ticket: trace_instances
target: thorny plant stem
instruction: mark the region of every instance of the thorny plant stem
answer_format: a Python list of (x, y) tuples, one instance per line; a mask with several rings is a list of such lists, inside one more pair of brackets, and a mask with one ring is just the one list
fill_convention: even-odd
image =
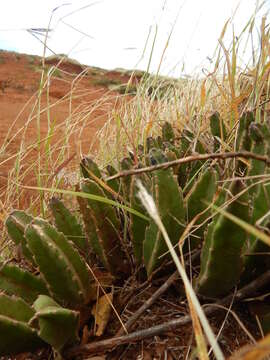
[(127, 176), (140, 174), (150, 172), (161, 169), (164, 169), (182, 164), (190, 162), (199, 161), (205, 161), (211, 159), (221, 159), (223, 160), (231, 158), (238, 158), (253, 159), (258, 160), (264, 162), (270, 167), (270, 159), (268, 156), (258, 155), (251, 152), (243, 151), (241, 152), (230, 152), (222, 153), (200, 154), (196, 154), (192, 155), (182, 158), (167, 162), (142, 168), (129, 170), (120, 172), (105, 179), (107, 181)]
[[(204, 331), (209, 343), (212, 347), (214, 353), (217, 360), (224, 360), (224, 356), (219, 346), (205, 314), (201, 306), (194, 290), (188, 278), (184, 267), (179, 260), (178, 256), (170, 240), (170, 239), (158, 212), (156, 205), (151, 195), (147, 191), (139, 180), (137, 180), (137, 185), (139, 190), (138, 195), (141, 201), (149, 214), (157, 225), (159, 230), (162, 234), (168, 248), (171, 256), (182, 279), (185, 289), (188, 300), (191, 310), (194, 309)], [(192, 316), (192, 321), (194, 320), (194, 316)]]

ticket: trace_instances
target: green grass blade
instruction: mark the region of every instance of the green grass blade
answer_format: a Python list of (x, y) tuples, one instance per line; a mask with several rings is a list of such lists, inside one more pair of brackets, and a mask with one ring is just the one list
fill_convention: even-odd
[(40, 191), (46, 191), (51, 193), (55, 193), (67, 195), (74, 196), (101, 202), (120, 208), (137, 216), (149, 222), (149, 218), (147, 217), (143, 214), (127, 206), (110, 199), (101, 196), (95, 195), (90, 194), (82, 192), (78, 192), (70, 190), (51, 188), (40, 187), (28, 186), (23, 186), (23, 188), (28, 189)]

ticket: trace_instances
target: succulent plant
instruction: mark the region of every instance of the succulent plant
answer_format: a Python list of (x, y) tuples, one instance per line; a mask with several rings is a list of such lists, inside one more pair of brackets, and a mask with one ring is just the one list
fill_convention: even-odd
[(49, 204), (52, 214), (54, 218), (55, 225), (58, 231), (62, 232), (66, 236), (68, 240), (72, 241), (77, 248), (82, 252), (85, 252), (87, 248), (87, 244), (85, 236), (83, 230), (82, 225), (78, 221), (76, 216), (72, 214), (68, 208), (56, 197), (52, 197)]
[[(68, 239), (63, 232), (59, 231), (45, 220), (38, 218), (33, 218), (20, 211), (13, 211), (6, 220), (8, 231), (16, 245), (24, 247), (24, 253), (27, 260), (31, 260), (31, 265), (35, 267), (40, 275), (35, 275), (28, 271), (8, 262), (1, 262), (0, 267), (0, 332), (1, 336), (0, 355), (9, 355), (29, 351), (33, 351), (47, 343), (51, 345), (55, 350), (60, 351), (69, 343), (73, 343), (78, 339), (79, 319), (81, 309), (96, 298), (96, 284), (88, 265), (78, 252), (76, 243)], [(51, 205), (61, 209), (68, 219), (74, 220), (60, 202), (54, 199)], [(56, 223), (59, 219), (59, 212), (54, 209), (53, 213), (56, 217)], [(71, 223), (68, 228), (63, 230), (70, 230)], [(58, 224), (63, 225), (62, 220)]]
[[(163, 169), (155, 172), (152, 179), (152, 186), (153, 196), (162, 221), (168, 232), (168, 234), (173, 245), (177, 244), (184, 230), (185, 220), (185, 212), (182, 192), (171, 169)], [(155, 222), (151, 220), (145, 232), (145, 237), (143, 245), (143, 253), (144, 263), (149, 276), (153, 271), (161, 262), (160, 257), (167, 252), (167, 246), (160, 231)]]
[(45, 344), (39, 336), (36, 330), (29, 325), (29, 322), (35, 313), (34, 309), (20, 298), (12, 297), (2, 294), (0, 297), (0, 335), (1, 333), (0, 352), (1, 355), (14, 355), (22, 352), (33, 351), (45, 345)]
[(56, 350), (60, 352), (65, 345), (72, 344), (79, 340), (78, 334), (79, 326), (79, 312), (62, 307), (51, 298), (45, 295), (39, 295), (33, 305), (35, 312), (34, 316), (30, 319), (30, 323), (37, 331), (39, 338), (51, 345)]
[(210, 116), (210, 126), (211, 132), (214, 138), (214, 150), (216, 151), (219, 149), (221, 141), (225, 141), (227, 136), (226, 128), (224, 123), (221, 118), (219, 113), (217, 111)]
[[(227, 293), (239, 282), (243, 269), (243, 250), (247, 237), (247, 233), (241, 228), (223, 215), (218, 215), (209, 226), (206, 234), (201, 256), (201, 269), (197, 284), (197, 288), (198, 292), (204, 295), (214, 297), (221, 296)], [(249, 220), (248, 196), (246, 192), (227, 206), (227, 211), (241, 219), (248, 222)], [(232, 185), (230, 189), (232, 196), (239, 194), (243, 188), (241, 181), (235, 181)], [(226, 200), (230, 200), (227, 196)]]
[[(118, 171), (110, 165), (103, 172), (91, 158), (84, 158), (80, 165), (82, 178), (77, 186), (77, 190), (90, 197), (78, 197), (79, 211), (70, 211), (59, 198), (53, 197), (49, 203), (54, 224), (39, 218), (35, 218), (20, 210), (13, 211), (6, 219), (7, 232), (15, 245), (21, 249), (29, 270), (35, 269), (35, 273), (8, 262), (0, 263), (0, 355), (10, 354), (33, 350), (47, 343), (60, 352), (67, 346), (76, 342), (79, 328), (79, 316), (85, 308), (96, 299), (96, 282), (91, 270), (96, 260), (111, 274), (116, 281), (125, 279), (135, 267), (143, 265), (149, 277), (169, 256), (165, 242), (159, 228), (148, 216), (137, 195), (136, 180), (139, 178), (153, 198), (162, 221), (173, 245), (177, 245), (187, 225), (193, 222), (191, 242), (183, 247), (183, 251), (202, 246), (200, 272), (196, 282), (196, 289), (201, 294), (213, 297), (224, 296), (242, 281), (247, 281), (254, 276), (254, 269), (259, 272), (270, 267), (267, 255), (258, 257), (256, 253), (263, 251), (269, 253), (269, 248), (223, 215), (215, 212), (211, 206), (224, 207), (226, 211), (255, 226), (260, 226), (263, 231), (270, 229), (269, 207), (270, 203), (270, 188), (262, 182), (257, 183), (254, 176), (268, 174), (269, 170), (264, 163), (255, 159), (248, 162), (241, 159), (226, 161), (226, 173), (219, 163), (196, 161), (171, 168), (157, 169), (149, 173), (127, 176), (117, 179), (106, 179), (107, 175), (113, 175)], [(202, 142), (188, 130), (183, 130), (179, 140), (175, 136), (172, 126), (165, 121), (162, 128), (162, 137), (148, 137), (145, 148), (140, 144), (136, 157), (139, 162), (136, 166), (160, 164), (176, 158), (191, 155), (193, 150), (200, 153), (206, 152)], [(235, 150), (250, 150), (257, 154), (269, 154), (270, 129), (268, 123), (256, 124), (252, 113), (246, 113), (240, 119), (235, 140)], [(220, 141), (227, 138), (226, 127), (217, 112), (209, 120), (214, 151), (220, 151)], [(122, 171), (134, 168), (134, 153), (122, 160), (119, 167)], [(239, 176), (248, 175), (248, 179), (242, 178), (230, 182), (218, 183), (227, 176), (231, 179), (235, 174)], [(269, 318), (265, 315), (263, 321)]]
[[(99, 257), (105, 268), (115, 275), (127, 272), (127, 263), (120, 237), (121, 236), (120, 221), (114, 208), (110, 205), (105, 203), (87, 200), (87, 208), (89, 217), (83, 219), (87, 221), (91, 221), (92, 224), (91, 231), (87, 233), (89, 237), (89, 241), (93, 249)], [(101, 187), (97, 183), (92, 180), (83, 180), (81, 183), (81, 191), (83, 192), (101, 196), (105, 198), (105, 194)], [(85, 226), (90, 226), (89, 224)]]
[(24, 233), (26, 226), (33, 220), (32, 216), (26, 214), (24, 211), (16, 210), (10, 214), (6, 220), (6, 226), (8, 233), (10, 237), (14, 242), (16, 246), (20, 248), (25, 258), (35, 265), (33, 257), (27, 246), (27, 242), (25, 238)]
[(42, 277), (33, 275), (32, 273), (13, 264), (2, 262), (0, 265), (0, 290), (10, 295), (15, 295), (23, 299), (27, 302), (32, 303), (36, 299), (39, 294), (49, 294), (46, 284)]
[(64, 234), (58, 231), (46, 221), (36, 217), (27, 227), (25, 231), (28, 246), (33, 255), (35, 260), (42, 275), (46, 282), (50, 294), (58, 301), (64, 304), (68, 304), (73, 307), (89, 303), (89, 301), (95, 297), (95, 282), (88, 268), (86, 263), (81, 257), (71, 242), (67, 240)]

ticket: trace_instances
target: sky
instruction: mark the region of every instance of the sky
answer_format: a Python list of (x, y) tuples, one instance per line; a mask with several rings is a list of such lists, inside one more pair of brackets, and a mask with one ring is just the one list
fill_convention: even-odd
[[(218, 42), (219, 36), (227, 19), (232, 18), (228, 25), (227, 36), (227, 47), (231, 38), (231, 33), (239, 34), (254, 12), (257, 1), (253, 0), (126, 0), (103, 0), (99, 1), (81, 0), (72, 1), (66, 0), (10, 0), (6, 1), (2, 0), (0, 6), (0, 48), (24, 53), (42, 55), (44, 51), (44, 36), (31, 33), (26, 29), (35, 28), (46, 28), (50, 26), (51, 31), (47, 42), (46, 56), (51, 56), (52, 52), (67, 54), (85, 64), (109, 69), (122, 68), (132, 69), (137, 68), (145, 70), (148, 66), (152, 48), (153, 52), (150, 70), (156, 72), (162, 59), (161, 74), (168, 75), (192, 74), (203, 67), (208, 66)], [(266, 13), (270, 7), (270, 0), (266, 1), (260, 16)], [(168, 48), (166, 46), (169, 38)]]

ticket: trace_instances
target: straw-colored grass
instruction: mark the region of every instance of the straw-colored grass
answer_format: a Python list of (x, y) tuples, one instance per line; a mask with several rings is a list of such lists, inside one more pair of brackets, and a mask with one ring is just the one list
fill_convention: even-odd
[[(225, 25), (220, 36), (211, 68), (201, 76), (170, 80), (166, 78), (144, 73), (134, 96), (125, 93), (121, 95), (109, 90), (106, 95), (98, 101), (81, 105), (77, 108), (73, 107), (74, 96), (81, 97), (86, 93), (77, 91), (75, 96), (74, 89), (79, 86), (81, 79), (86, 75), (86, 69), (70, 82), (70, 92), (59, 101), (69, 109), (69, 115), (63, 123), (55, 124), (50, 114), (56, 103), (52, 104), (49, 97), (50, 81), (57, 66), (50, 71), (45, 71), (45, 52), (43, 58), (43, 66), (39, 89), (31, 100), (32, 108), (24, 127), (13, 134), (16, 118), (6, 137), (20, 142), (18, 153), (1, 160), (0, 165), (13, 160), (14, 165), (9, 174), (7, 186), (1, 190), (2, 223), (10, 209), (24, 205), (32, 213), (47, 216), (47, 199), (55, 189), (72, 197), (74, 193), (65, 189), (72, 189), (72, 184), (66, 182), (78, 168), (71, 166), (72, 142), (75, 135), (77, 140), (76, 149), (77, 158), (81, 157), (84, 142), (90, 142), (84, 136), (84, 128), (88, 126), (93, 112), (110, 104), (107, 122), (99, 131), (95, 138), (99, 139), (98, 150), (93, 143), (88, 146), (88, 153), (103, 167), (110, 163), (117, 167), (121, 158), (129, 151), (136, 153), (139, 144), (145, 144), (147, 136), (159, 134), (163, 121), (170, 121), (178, 134), (186, 127), (190, 130), (208, 147), (209, 115), (215, 111), (219, 112), (224, 120), (230, 137), (228, 143), (221, 143), (224, 150), (234, 151), (235, 130), (240, 116), (246, 110), (256, 110), (256, 122), (269, 117), (270, 61), (270, 29), (267, 17), (262, 17), (259, 32), (259, 42), (257, 31), (257, 13), (253, 13), (240, 35), (233, 35), (229, 45), (224, 39), (231, 26), (229, 20)], [(223, 358), (196, 299), (178, 260), (177, 266), (185, 280), (186, 289), (195, 324), (198, 316), (218, 359)], [(32, 144), (27, 144), (26, 137), (29, 126), (36, 123), (37, 140)], [(22, 186), (30, 176), (32, 180), (31, 187), (36, 187), (36, 191), (32, 190), (27, 201), (21, 202), (30, 190)], [(198, 326), (196, 335), (201, 343), (200, 357), (206, 359), (205, 346)], [(41, 137), (40, 122), (45, 114), (47, 121), (47, 134)], [(251, 60), (243, 65), (242, 56), (250, 48)], [(6, 248), (6, 236), (4, 232), (1, 241), (1, 249)], [(34, 150), (36, 152), (35, 161), (27, 162)], [(0, 151), (5, 153), (8, 142), (4, 142)], [(111, 103), (116, 103), (112, 110)], [(60, 57), (59, 64), (64, 60)], [(153, 41), (152, 48), (156, 45)], [(131, 72), (131, 78), (135, 75)]]

